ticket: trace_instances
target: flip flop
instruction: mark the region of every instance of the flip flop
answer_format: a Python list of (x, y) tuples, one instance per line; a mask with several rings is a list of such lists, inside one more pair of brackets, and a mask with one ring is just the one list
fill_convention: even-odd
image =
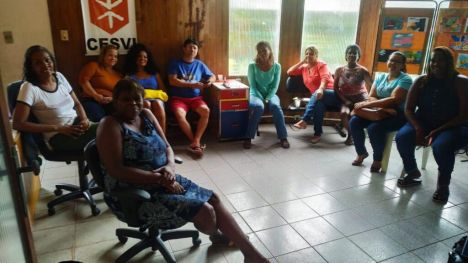
[(203, 148), (199, 146), (188, 146), (187, 149), (187, 151), (197, 157), (201, 157), (203, 156), (204, 148)]
[(357, 159), (352, 162), (352, 165), (355, 166), (361, 166), (365, 158), (366, 158), (370, 155), (368, 153), (364, 153), (366, 154), (363, 154), (357, 157), (361, 157), (363, 159), (359, 160)]

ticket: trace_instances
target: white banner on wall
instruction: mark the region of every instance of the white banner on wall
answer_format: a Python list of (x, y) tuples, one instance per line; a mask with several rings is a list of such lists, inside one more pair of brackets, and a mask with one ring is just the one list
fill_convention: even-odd
[(100, 47), (108, 44), (112, 44), (118, 47), (120, 54), (126, 54), (128, 49), (135, 43), (137, 34), (136, 30), (135, 13), (135, 5), (134, 0), (81, 0), (82, 12), (83, 16), (86, 51), (86, 56), (98, 55), (100, 51)]

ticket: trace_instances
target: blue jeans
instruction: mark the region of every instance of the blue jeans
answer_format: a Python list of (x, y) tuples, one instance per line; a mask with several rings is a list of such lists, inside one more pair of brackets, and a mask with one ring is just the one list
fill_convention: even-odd
[(99, 122), (104, 116), (109, 115), (112, 111), (112, 102), (108, 104), (101, 104), (91, 98), (84, 98), (80, 101), (84, 109), (89, 120), (93, 122)]
[[(264, 104), (263, 100), (257, 97), (251, 95), (249, 103), (249, 121), (248, 125), (246, 138), (254, 139), (254, 138), (262, 115), (264, 111)], [(276, 128), (277, 135), (279, 139), (283, 139), (287, 138), (287, 132), (284, 119), (284, 115), (281, 107), (279, 98), (276, 94), (269, 100), (268, 107), (273, 116), (273, 120)]]
[(371, 145), (373, 149), (373, 161), (381, 161), (383, 154), (385, 146), (387, 133), (398, 130), (405, 124), (406, 120), (402, 112), (398, 112), (397, 116), (378, 121), (373, 121), (367, 120), (357, 116), (353, 116), (350, 120), (349, 124), (351, 132), (354, 142), (355, 149), (358, 155), (362, 155), (367, 153), (365, 145), (365, 136), (364, 129), (367, 128), (367, 131)]
[(325, 89), (322, 97), (319, 101), (317, 98), (316, 92), (311, 96), (304, 113), (302, 117), (302, 120), (309, 123), (313, 116), (313, 122), (315, 134), (316, 136), (320, 136), (323, 132), (323, 121), (325, 113), (327, 107), (335, 107), (339, 108), (341, 106), (341, 102), (338, 97), (333, 90)]
[[(438, 169), (440, 174), (439, 181), (439, 185), (444, 186), (449, 185), (452, 171), (453, 171), (455, 159), (455, 151), (468, 145), (468, 125), (464, 125), (445, 130), (441, 132), (433, 139), (432, 146), (433, 153), (435, 160), (438, 165)], [(417, 165), (415, 157), (416, 138), (416, 134), (415, 130), (411, 124), (409, 122), (399, 130), (396, 136), (396, 144), (404, 165), (405, 172), (411, 172), (417, 169)], [(424, 128), (424, 134), (427, 135), (431, 130)]]

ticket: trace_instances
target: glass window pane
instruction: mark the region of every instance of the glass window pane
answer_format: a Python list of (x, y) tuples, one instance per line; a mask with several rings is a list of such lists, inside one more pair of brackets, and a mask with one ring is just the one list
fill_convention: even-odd
[(273, 51), (276, 61), (278, 57), (280, 25), (281, 9), (281, 0), (272, 0), (268, 1), (260, 0), (229, 0), (229, 75), (247, 75), (248, 64), (252, 61), (256, 54), (255, 45), (260, 41), (268, 41), (272, 46)]
[(302, 55), (307, 46), (314, 45), (319, 49), (319, 58), (327, 63), (332, 73), (338, 66), (345, 64), (345, 50), (348, 45), (355, 43), (356, 39), (357, 28), (360, 4), (360, 0), (329, 0), (325, 1), (317, 0), (305, 0), (305, 8), (302, 39)]

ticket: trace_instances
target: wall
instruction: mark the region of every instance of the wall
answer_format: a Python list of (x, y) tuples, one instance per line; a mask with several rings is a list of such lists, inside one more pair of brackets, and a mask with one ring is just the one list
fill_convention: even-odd
[[(0, 40), (0, 65), (4, 84), (21, 77), (21, 65), (25, 49), (32, 44), (40, 44), (50, 48), (54, 47), (59, 69), (77, 89), (77, 74), (84, 63), (96, 57), (85, 57), (84, 37), (80, 4), (80, 0), (52, 0), (44, 1), (22, 0), (27, 3), (18, 6), (14, 0), (2, 0), (0, 11), (0, 29), (5, 30), (12, 30), (15, 40), (14, 44), (7, 44)], [(138, 38), (140, 42), (147, 44), (153, 51), (158, 65), (163, 71), (167, 66), (169, 59), (180, 56), (180, 44), (186, 37), (194, 35), (202, 41), (202, 47), (200, 51), (200, 58), (205, 61), (214, 72), (226, 75), (228, 68), (228, 28), (229, 16), (227, 0), (135, 0)], [(302, 8), (304, 0), (285, 0), (283, 4), (282, 21), (281, 25), (283, 36), (280, 44), (281, 52), (278, 59), (283, 65), (283, 72), (300, 57), (300, 42), (302, 30)], [(361, 9), (359, 23), (364, 26), (358, 28), (357, 42), (363, 50), (362, 64), (371, 70), (374, 56), (378, 17), (380, 5), (383, 0), (361, 0)], [(59, 32), (62, 28), (69, 30), (69, 42), (60, 41)], [(285, 107), (289, 101), (289, 95), (280, 90), (280, 97), (284, 98)], [(28, 11), (33, 5), (34, 16), (29, 15)], [(282, 86), (285, 79), (285, 71), (282, 77)]]
[[(9, 83), (22, 77), (22, 64), (25, 50), (30, 46), (36, 44), (42, 45), (53, 51), (53, 46), (50, 26), (48, 9), (46, 1), (28, 0), (1, 0), (0, 7), (0, 69), (2, 82), (4, 87)], [(10, 44), (5, 43), (3, 36), (3, 31), (12, 31), (14, 43)]]

